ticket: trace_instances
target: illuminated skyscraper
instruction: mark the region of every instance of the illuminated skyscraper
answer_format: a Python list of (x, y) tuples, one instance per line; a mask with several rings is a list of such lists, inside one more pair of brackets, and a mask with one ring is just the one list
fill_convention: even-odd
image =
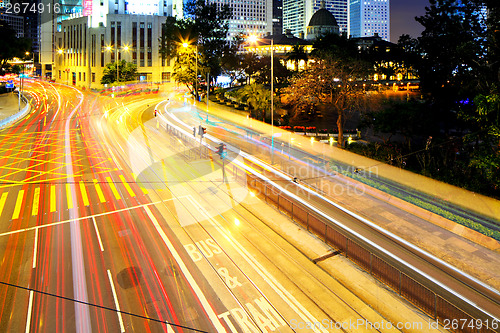
[(348, 0), (328, 0), (324, 1), (320, 0), (283, 0), (283, 29), (292, 31), (290, 32), (298, 37), (306, 33), (306, 28), (311, 18), (321, 7), (321, 3), (324, 2), (324, 7), (333, 14), (340, 28), (340, 33), (345, 32), (347, 33), (348, 23)]
[(349, 34), (353, 37), (362, 37), (373, 36), (377, 33), (383, 40), (390, 41), (390, 0), (349, 0)]

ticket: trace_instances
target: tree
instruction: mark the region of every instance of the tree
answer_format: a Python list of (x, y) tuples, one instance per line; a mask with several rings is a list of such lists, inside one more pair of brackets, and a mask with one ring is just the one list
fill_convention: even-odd
[(313, 46), (312, 61), (308, 68), (294, 77), (289, 87), (285, 89), (289, 102), (311, 110), (311, 106), (320, 103), (328, 105), (337, 115), (337, 126), (339, 134), (338, 145), (344, 148), (344, 141), (343, 136), (345, 121), (361, 101), (363, 82), (370, 72), (370, 64), (362, 60), (353, 41), (335, 34), (327, 34), (316, 40)]
[(198, 100), (198, 93), (196, 89), (198, 79), (198, 75), (205, 76), (208, 71), (207, 67), (203, 65), (205, 63), (203, 56), (203, 52), (200, 52), (200, 47), (189, 45), (187, 47), (179, 46), (177, 50), (177, 56), (174, 68), (173, 78), (178, 82), (185, 85)]
[[(479, 92), (487, 91), (493, 82), (498, 81), (498, 59), (492, 50), (498, 49), (498, 42), (489, 37), (490, 31), (496, 29), (488, 23), (482, 1), (465, 0), (461, 1), (451, 0), (430, 0), (430, 7), (426, 7), (426, 14), (415, 19), (426, 28), (419, 39), (419, 49), (424, 56), (419, 67), (422, 89), (429, 94), (442, 110), (450, 110), (454, 108), (459, 100), (467, 98), (473, 99)], [(493, 24), (498, 27), (498, 22)], [(497, 67), (496, 72), (493, 66)]]
[(304, 49), (304, 47), (298, 44), (297, 44), (293, 46), (291, 51), (287, 53), (287, 59), (288, 61), (292, 61), (294, 64), (294, 68), (297, 72), (299, 69), (299, 65), (300, 61), (305, 61), (307, 65), (308, 56)]
[[(121, 60), (118, 62), (107, 63), (103, 72), (103, 76), (101, 79), (101, 84), (110, 84), (116, 82), (126, 82), (135, 81), (137, 78), (137, 66), (129, 61)], [(117, 63), (118, 65), (118, 74), (117, 71)], [(118, 75), (118, 81), (117, 78), (117, 73)]]
[(0, 19), (0, 46), (1, 44), (0, 53), (0, 69), (6, 69), (10, 67), (8, 61), (16, 57), (19, 58), (25, 58), (25, 52), (29, 52), (31, 49), (31, 40), (24, 38), (16, 38), (16, 32), (10, 27), (6, 21)]
[(252, 109), (258, 113), (262, 112), (263, 121), (265, 121), (266, 115), (266, 110), (270, 110), (271, 102), (270, 95), (270, 91), (261, 84), (249, 84), (251, 85), (246, 85), (238, 91), (237, 95), (241, 102), (248, 104)]
[(230, 6), (226, 4), (219, 6), (217, 3), (203, 0), (189, 0), (185, 5), (185, 10), (186, 20), (192, 23), (189, 27), (190, 38), (194, 38), (202, 48), (199, 48), (203, 54), (204, 61), (203, 65), (208, 68), (211, 77), (216, 77), (220, 75), (222, 71), (221, 59), (225, 52), (229, 52), (232, 50), (228, 46), (227, 35), (229, 27), (229, 20), (232, 16), (232, 10)]

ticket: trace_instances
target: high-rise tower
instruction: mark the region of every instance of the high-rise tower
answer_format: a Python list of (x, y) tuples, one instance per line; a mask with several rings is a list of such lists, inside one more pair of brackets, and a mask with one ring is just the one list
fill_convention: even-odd
[[(306, 33), (306, 28), (311, 18), (321, 7), (322, 0), (283, 0), (283, 29), (285, 30), (289, 29), (296, 37)], [(324, 7), (333, 14), (340, 28), (340, 33), (345, 32), (347, 33), (348, 27), (348, 0), (326, 0), (324, 3)]]
[(349, 0), (349, 34), (353, 37), (361, 37), (372, 36), (377, 33), (383, 40), (390, 41), (390, 0)]

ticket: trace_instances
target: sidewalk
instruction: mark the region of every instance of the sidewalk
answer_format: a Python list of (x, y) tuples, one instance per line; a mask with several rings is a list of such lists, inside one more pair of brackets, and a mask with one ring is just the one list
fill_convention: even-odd
[[(427, 251), (472, 276), (500, 291), (500, 271), (497, 267), (500, 263), (500, 244), (493, 239), (440, 217), (436, 218), (433, 214), (402, 200), (397, 200), (374, 189), (363, 186), (362, 196), (357, 192), (359, 183), (354, 180), (336, 176), (336, 182), (329, 187), (334, 191), (328, 196), (346, 208)], [(392, 179), (417, 190), (430, 194), (447, 201), (496, 219), (500, 216), (500, 202), (496, 200), (394, 167), (318, 142), (313, 142), (309, 139), (274, 127), (274, 133), (281, 133), (280, 141), (290, 141), (302, 150), (327, 159), (337, 160), (350, 165), (371, 170), (382, 177)], [(271, 126), (245, 116), (231, 112), (231, 108), (210, 103), (210, 113), (219, 117), (263, 133), (271, 133)], [(259, 157), (266, 152), (254, 151)], [(340, 193), (334, 193), (337, 188), (345, 189)], [(475, 233), (478, 237), (466, 237), (471, 233)], [(205, 104), (199, 104), (201, 110), (205, 110)], [(493, 243), (487, 248), (485, 242)], [(318, 184), (321, 189), (323, 184)]]
[(11, 93), (0, 94), (0, 128), (8, 124), (3, 124), (3, 121), (12, 116), (23, 110), (27, 103), (21, 99), (21, 104), (19, 109), (19, 102), (18, 95), (14, 93), (10, 92)]

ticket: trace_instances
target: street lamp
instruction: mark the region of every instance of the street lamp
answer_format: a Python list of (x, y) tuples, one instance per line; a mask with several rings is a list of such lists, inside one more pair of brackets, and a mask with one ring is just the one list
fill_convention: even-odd
[[(118, 49), (117, 47), (108, 45), (106, 48), (107, 51), (111, 51), (114, 50), (115, 54), (116, 72), (116, 80), (118, 83), (119, 79), (119, 66), (120, 62), (118, 58)], [(123, 45), (123, 51), (127, 51), (129, 50), (129, 46), (125, 45), (124, 47)]]

